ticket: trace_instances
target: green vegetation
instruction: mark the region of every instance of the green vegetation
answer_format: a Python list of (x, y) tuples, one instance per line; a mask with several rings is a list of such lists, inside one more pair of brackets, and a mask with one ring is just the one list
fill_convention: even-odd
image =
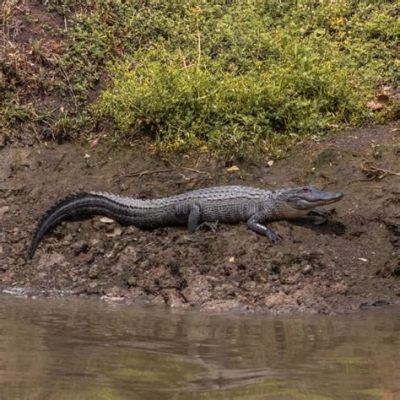
[[(86, 2), (67, 0), (48, 0), (47, 7), (68, 17), (69, 27), (65, 34), (65, 50), (56, 61), (60, 82), (58, 87), (70, 100), (70, 107), (53, 124), (64, 132), (88, 132), (97, 122), (113, 122), (113, 138), (127, 137), (132, 140), (150, 132), (164, 148), (174, 150), (204, 147), (230, 153), (255, 145), (268, 150), (276, 150), (277, 145), (307, 134), (321, 134), (329, 129), (368, 122), (381, 122), (397, 116), (398, 108), (392, 100), (379, 112), (369, 110), (367, 103), (384, 87), (398, 88), (400, 79), (400, 62), (398, 57), (400, 42), (400, 8), (397, 2), (384, 1), (366, 2), (351, 0), (325, 1), (228, 1), (212, 2), (189, 0), (180, 2), (143, 0), (129, 1), (93, 0)], [(100, 80), (105, 86), (95, 91), (95, 101), (86, 100)]]

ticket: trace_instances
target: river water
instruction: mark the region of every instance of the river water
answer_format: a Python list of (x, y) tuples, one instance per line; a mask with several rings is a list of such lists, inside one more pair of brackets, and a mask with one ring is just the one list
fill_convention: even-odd
[(210, 314), (192, 311), (180, 312), (157, 308), (139, 307), (74, 298), (48, 299), (27, 299), (4, 295), (0, 297), (0, 399), (61, 399), (141, 399), (145, 400), (174, 399), (222, 399), (237, 400), (286, 399), (317, 400), (374, 399), (393, 400), (400, 399), (400, 309), (382, 309), (341, 316), (308, 316), (274, 317), (255, 315)]

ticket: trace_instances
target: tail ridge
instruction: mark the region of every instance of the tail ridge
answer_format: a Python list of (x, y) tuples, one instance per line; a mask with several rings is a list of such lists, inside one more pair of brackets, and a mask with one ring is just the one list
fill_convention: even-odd
[[(46, 211), (40, 220), (34, 232), (33, 237), (28, 255), (28, 259), (32, 259), (33, 256), (41, 240), (45, 234), (63, 220), (74, 215), (79, 215), (80, 210), (84, 214), (84, 209), (79, 210), (80, 207), (77, 203), (81, 200), (89, 200), (97, 196), (93, 196), (93, 194), (86, 192), (76, 192), (71, 194), (70, 194), (55, 204)], [(77, 205), (76, 211), (74, 211), (74, 205)]]

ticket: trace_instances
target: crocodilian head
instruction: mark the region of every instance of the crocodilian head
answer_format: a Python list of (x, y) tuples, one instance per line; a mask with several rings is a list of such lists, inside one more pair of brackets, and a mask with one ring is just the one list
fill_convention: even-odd
[(306, 210), (313, 209), (317, 207), (327, 205), (338, 201), (343, 198), (344, 194), (340, 192), (330, 192), (319, 190), (311, 186), (304, 186), (306, 187), (301, 187), (289, 189), (282, 191), (282, 199), (291, 207), (298, 210)]

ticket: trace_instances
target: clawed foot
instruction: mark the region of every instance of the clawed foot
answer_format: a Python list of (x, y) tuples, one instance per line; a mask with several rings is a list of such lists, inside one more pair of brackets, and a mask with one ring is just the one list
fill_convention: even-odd
[(271, 230), (268, 231), (270, 232), (266, 232), (266, 235), (269, 240), (274, 244), (280, 242), (282, 239), (282, 237)]
[(310, 221), (315, 225), (320, 225), (326, 223), (328, 219), (331, 214), (331, 212), (324, 209), (315, 209), (310, 211), (307, 215), (306, 219)]
[(197, 231), (201, 229), (206, 228), (210, 230), (214, 233), (217, 231), (218, 227), (218, 222), (203, 222), (196, 227), (196, 231)]

